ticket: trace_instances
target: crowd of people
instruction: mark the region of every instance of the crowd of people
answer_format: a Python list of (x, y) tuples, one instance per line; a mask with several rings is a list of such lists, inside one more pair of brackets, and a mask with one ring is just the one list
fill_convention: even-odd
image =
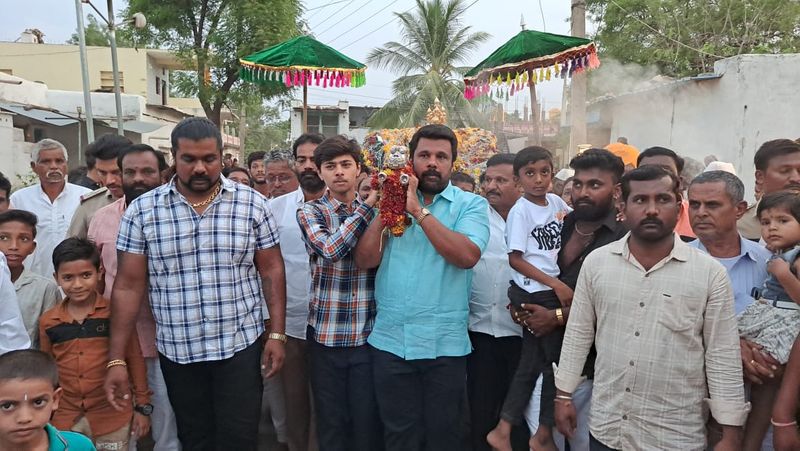
[(57, 141), (45, 138), (34, 145), (30, 160), (39, 183), (13, 192), (7, 178), (0, 181), (0, 450), (70, 449), (136, 449), (138, 439), (150, 437), (155, 450), (255, 450), (265, 429), (274, 429), (280, 448), (291, 450), (724, 450), (800, 450), (796, 415), (800, 393), (800, 279), (800, 143), (786, 138), (765, 142), (754, 155), (757, 203), (747, 205), (744, 186), (730, 166), (716, 161), (694, 178), (681, 177), (685, 159), (664, 147), (585, 150), (560, 170), (548, 149), (536, 146), (490, 157), (479, 180), (453, 170), (458, 144), (454, 131), (440, 124), (418, 128), (408, 145), (412, 170), (405, 195), (406, 229), (400, 237), (387, 234), (378, 214), (380, 198), (356, 142), (343, 136), (301, 135), (289, 149), (250, 153), (243, 168), (224, 153), (219, 129), (206, 119), (190, 118), (178, 124), (171, 135), (172, 167), (162, 152), (115, 135), (101, 136), (86, 150), (95, 191), (66, 181), (68, 151)]

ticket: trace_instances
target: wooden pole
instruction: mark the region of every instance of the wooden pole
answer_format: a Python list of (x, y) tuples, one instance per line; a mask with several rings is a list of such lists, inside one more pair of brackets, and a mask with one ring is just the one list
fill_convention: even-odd
[(538, 104), (535, 87), (535, 83), (533, 81), (533, 74), (530, 69), (528, 72), (529, 85), (531, 101), (531, 110), (532, 132), (532, 145), (541, 145), (540, 121)]
[(307, 85), (305, 82), (303, 85), (303, 133), (308, 133), (308, 116), (307, 109), (308, 105), (307, 98)]

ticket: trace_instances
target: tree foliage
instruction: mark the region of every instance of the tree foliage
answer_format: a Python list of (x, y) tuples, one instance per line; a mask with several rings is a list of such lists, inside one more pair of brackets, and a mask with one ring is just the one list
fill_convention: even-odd
[[(95, 46), (108, 47), (110, 44), (107, 25), (99, 20), (93, 15), (89, 13), (84, 24), (84, 30), (85, 44), (88, 46)], [(119, 32), (122, 30), (117, 30), (115, 36), (118, 47), (134, 47), (134, 43), (131, 39), (129, 33)], [(76, 45), (80, 44), (77, 29), (66, 42), (67, 44)]]
[[(149, 23), (148, 28), (135, 32), (139, 38), (175, 52), (196, 75), (188, 77), (194, 84), (181, 80), (184, 94), (197, 96), (207, 117), (219, 125), (221, 111), (232, 91), (240, 88), (242, 83), (239, 79), (239, 58), (251, 54), (296, 35), (299, 31), (297, 22), (301, 9), (300, 0), (190, 0), (174, 1), (152, 0), (129, 0), (126, 16), (136, 12), (144, 13)], [(268, 87), (257, 87), (257, 94), (266, 99), (285, 92), (285, 88), (276, 84)]]
[(367, 57), (369, 63), (381, 68), (386, 68), (400, 75), (393, 83), (393, 98), (369, 119), (370, 127), (387, 128), (410, 127), (422, 123), (427, 110), (438, 96), (447, 111), (450, 125), (458, 127), (483, 125), (485, 121), (480, 113), (463, 96), (463, 74), (471, 68), (456, 65), (471, 59), (472, 54), (490, 35), (484, 32), (473, 32), (471, 27), (463, 25), (461, 19), (467, 7), (464, 0), (416, 0), (416, 7), (413, 11), (395, 14), (400, 21), (402, 42), (391, 41), (371, 51)]
[(772, 53), (797, 52), (800, 47), (800, 2), (787, 0), (587, 0), (587, 11), (598, 26), (596, 36), (602, 55), (616, 59), (623, 63), (634, 63), (642, 65), (656, 64), (664, 75), (678, 77), (713, 71), (713, 62), (720, 58), (749, 53)]

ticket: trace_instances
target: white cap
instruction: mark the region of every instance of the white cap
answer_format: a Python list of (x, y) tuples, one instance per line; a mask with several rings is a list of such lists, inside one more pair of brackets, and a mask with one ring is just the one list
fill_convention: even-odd
[(555, 178), (560, 180), (565, 181), (571, 177), (573, 177), (575, 172), (573, 169), (568, 168), (564, 168), (564, 169), (559, 170), (555, 176)]
[(724, 171), (736, 175), (736, 171), (734, 165), (730, 163), (721, 161), (711, 161), (708, 165), (704, 170), (704, 172), (713, 171)]

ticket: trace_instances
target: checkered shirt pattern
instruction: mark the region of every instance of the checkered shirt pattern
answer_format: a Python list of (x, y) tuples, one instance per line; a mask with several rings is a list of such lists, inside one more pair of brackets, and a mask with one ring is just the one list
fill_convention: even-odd
[(139, 197), (130, 204), (122, 218), (117, 243), (118, 251), (147, 255), (150, 301), (157, 327), (156, 345), (160, 353), (178, 364), (228, 359), (257, 340), (264, 332), (262, 306), (265, 302), (260, 277), (254, 262), (254, 252), (276, 246), (279, 241), (275, 222), (267, 200), (251, 188), (235, 183), (222, 177), (222, 190), (202, 215), (197, 214), (188, 201), (177, 191), (174, 180)]
[(308, 324), (314, 328), (316, 341), (328, 347), (354, 347), (364, 345), (374, 323), (376, 310), (374, 294), (375, 269), (366, 270), (357, 268), (351, 251), (375, 215), (372, 208), (356, 199), (349, 206), (332, 198), (326, 193), (322, 198), (306, 203), (296, 213), (306, 246), (309, 252), (312, 277), (311, 296)]

